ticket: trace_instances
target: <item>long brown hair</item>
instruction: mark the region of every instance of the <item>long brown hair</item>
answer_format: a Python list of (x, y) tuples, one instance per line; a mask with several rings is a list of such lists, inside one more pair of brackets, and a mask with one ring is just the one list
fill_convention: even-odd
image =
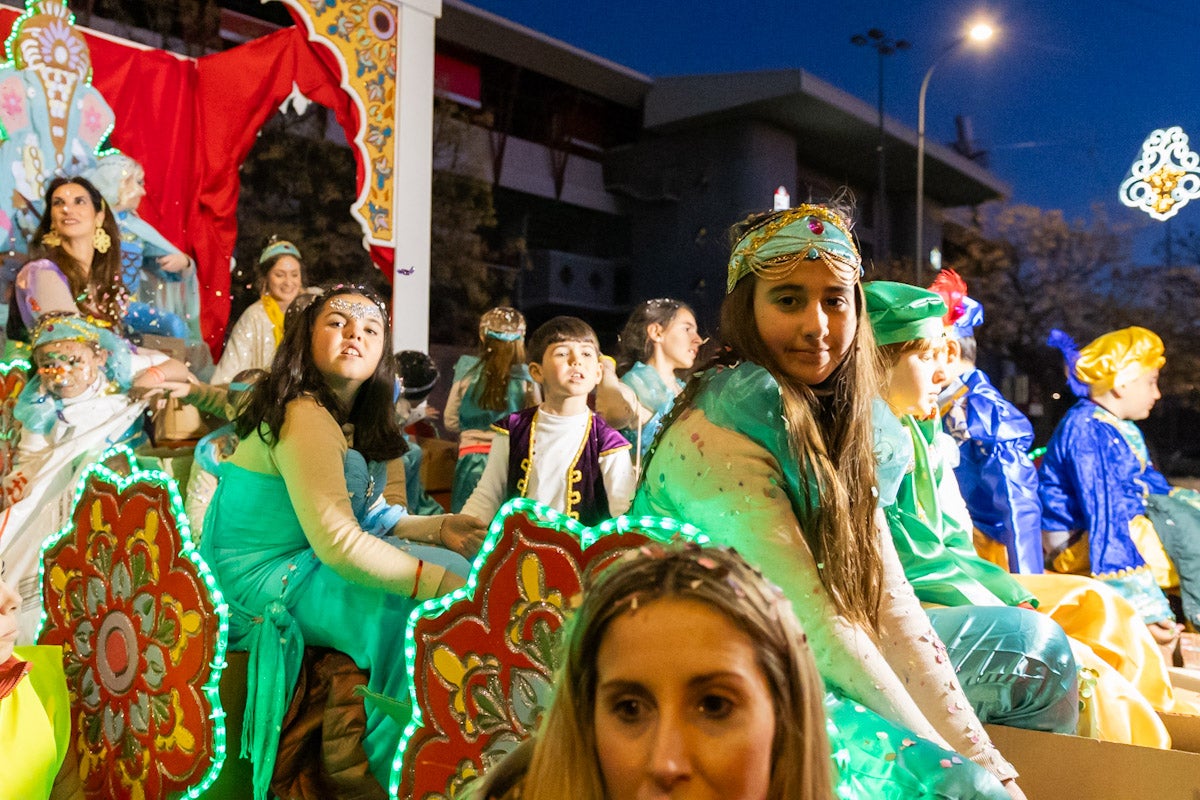
[[(759, 364), (771, 373), (780, 387), (782, 410), (792, 454), (799, 463), (801, 475), (813, 477), (817, 488), (815, 502), (810, 492), (797, 499), (801, 529), (818, 565), (821, 579), (840, 615), (873, 631), (877, 630), (883, 571), (880, 535), (875, 526), (877, 470), (872, 423), (872, 406), (880, 381), (879, 362), (860, 281), (854, 284), (856, 330), (848, 353), (822, 387), (823, 397), (818, 397), (813, 388), (789, 377), (771, 355), (757, 328), (754, 303), (757, 274), (744, 276), (726, 297), (721, 308), (720, 334), (734, 358)], [(735, 242), (751, 229), (765, 226), (785, 212), (751, 218), (733, 229)], [(831, 269), (827, 262), (807, 259), (803, 251), (794, 257), (792, 269)], [(783, 270), (787, 262), (776, 261), (774, 269)], [(836, 209), (844, 219), (851, 219), (844, 209)]]
[(266, 376), (256, 383), (235, 421), (236, 434), (243, 439), (258, 431), (269, 445), (274, 445), (281, 434), (288, 404), (299, 397), (311, 396), (341, 424), (353, 423), (355, 447), (368, 461), (388, 461), (403, 455), (408, 449), (397, 420), (393, 399), (396, 383), (394, 360), (385, 353), (380, 359), (372, 375), (359, 389), (349, 409), (342, 405), (317, 367), (312, 354), (312, 341), (318, 318), (330, 300), (339, 296), (353, 294), (361, 295), (380, 309), (384, 342), (390, 342), (390, 318), (385, 301), (369, 286), (347, 284), (325, 285), (321, 294), (304, 306), (285, 328), (284, 335)]
[[(104, 200), (98, 189), (87, 179), (77, 176), (56, 178), (50, 182), (44, 196), (44, 211), (34, 235), (32, 253), (37, 257), (48, 258), (56, 264), (66, 277), (71, 294), (77, 298), (87, 290), (92, 290), (86, 299), (77, 301), (81, 311), (110, 323), (120, 332), (128, 295), (121, 276), (120, 236), (114, 213)], [(49, 245), (42, 240), (52, 230), (52, 205), (54, 193), (61, 187), (68, 184), (78, 185), (88, 193), (95, 213), (104, 213), (102, 228), (109, 235), (110, 245), (105, 254), (95, 250), (89, 271), (61, 244)]]
[[(555, 678), (554, 697), (538, 729), (520, 797), (524, 800), (605, 800), (604, 786), (596, 756), (595, 711), (598, 676), (596, 658), (612, 621), (663, 598), (698, 601), (723, 615), (750, 639), (772, 696), (775, 715), (768, 797), (784, 800), (833, 800), (833, 780), (823, 701), (824, 687), (798, 618), (783, 594), (731, 549), (698, 547), (692, 544), (650, 545), (636, 549), (607, 568), (585, 588), (581, 607), (570, 622), (560, 646), (562, 664)], [(493, 796), (497, 780), (512, 781), (512, 769), (501, 763), (468, 795), (476, 800)], [(519, 767), (530, 756), (527, 748), (514, 755)]]
[[(874, 519), (876, 475), (872, 422), (872, 403), (879, 380), (874, 341), (865, 312), (865, 299), (860, 285), (855, 290), (857, 327), (850, 351), (826, 383), (831, 394), (822, 402), (808, 385), (790, 379), (772, 358), (754, 323), (754, 276), (748, 276), (727, 296), (721, 310), (721, 332), (724, 340), (741, 358), (764, 366), (775, 378), (780, 388), (783, 414), (793, 457), (799, 461), (801, 475), (812, 475), (817, 487), (816, 503), (807, 491), (801, 499), (801, 528), (817, 563), (825, 566), (818, 572), (840, 615), (876, 631), (882, 584), (882, 553)], [(818, 261), (797, 268), (826, 269)]]
[(482, 380), (476, 383), (476, 401), (481, 409), (497, 411), (510, 411), (508, 400), (508, 388), (513, 377), (514, 369), (524, 364), (526, 357), (524, 334), (525, 322), (523, 315), (514, 308), (503, 306), (489, 310), (481, 317), (479, 329), (478, 370)]

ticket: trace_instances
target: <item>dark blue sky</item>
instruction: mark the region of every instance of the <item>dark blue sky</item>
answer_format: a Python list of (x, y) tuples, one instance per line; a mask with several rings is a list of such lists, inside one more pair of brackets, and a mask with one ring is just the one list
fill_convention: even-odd
[[(977, 12), (988, 16), (1001, 32), (987, 53), (962, 52), (942, 62), (932, 80), (926, 105), (929, 138), (946, 142), (955, 139), (955, 114), (971, 116), (977, 142), (990, 153), (990, 169), (1012, 186), (1014, 201), (1063, 210), (1072, 218), (1088, 215), (1093, 203), (1103, 203), (1113, 219), (1139, 225), (1137, 255), (1152, 260), (1151, 245), (1162, 239), (1162, 224), (1117, 203), (1116, 194), (1146, 135), (1155, 128), (1180, 124), (1191, 137), (1192, 150), (1200, 150), (1200, 1), (1184, 0), (995, 0), (987, 5), (951, 0), (857, 0), (821, 4), (756, 0), (472, 0), (478, 6), (652, 76), (799, 67), (873, 104), (877, 101), (878, 63), (874, 51), (850, 44), (850, 37), (874, 26), (913, 43), (910, 50), (888, 57), (885, 76), (885, 112), (915, 129), (919, 86), (926, 69)], [(1171, 221), (1176, 231), (1200, 227), (1200, 201), (1193, 201)]]

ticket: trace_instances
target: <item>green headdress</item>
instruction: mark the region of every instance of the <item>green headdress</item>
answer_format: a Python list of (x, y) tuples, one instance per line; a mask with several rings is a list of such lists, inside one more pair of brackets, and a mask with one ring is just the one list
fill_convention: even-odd
[(730, 258), (728, 270), (727, 293), (731, 292), (740, 280), (750, 273), (769, 279), (781, 278), (792, 271), (799, 259), (823, 261), (838, 277), (861, 277), (862, 259), (851, 235), (849, 222), (831, 209), (818, 205), (804, 204), (767, 218), (763, 223), (747, 231), (736, 244)]
[(864, 284), (867, 310), (877, 344), (883, 345), (927, 339), (938, 340), (944, 333), (943, 315), (947, 313), (946, 302), (935, 292), (907, 284), (884, 281), (874, 281)]

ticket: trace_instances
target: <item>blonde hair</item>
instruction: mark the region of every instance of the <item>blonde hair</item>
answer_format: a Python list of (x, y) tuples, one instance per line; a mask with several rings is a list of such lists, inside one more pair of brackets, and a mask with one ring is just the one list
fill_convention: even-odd
[[(775, 718), (768, 797), (784, 800), (832, 800), (834, 796), (830, 750), (825, 726), (824, 687), (798, 619), (784, 595), (731, 549), (702, 548), (693, 544), (649, 545), (633, 550), (607, 568), (594, 583), (586, 587), (582, 604), (560, 642), (561, 666), (556, 675), (554, 697), (537, 731), (530, 759), (528, 747), (514, 755), (517, 761), (530, 760), (521, 793), (522, 800), (604, 800), (605, 792), (596, 754), (594, 715), (598, 679), (596, 657), (609, 626), (615, 619), (662, 598), (695, 600), (721, 613), (750, 639), (772, 695)], [(491, 773), (467, 796), (487, 799), (499, 776), (512, 781), (512, 770), (500, 764), (495, 777)]]
[(877, 350), (881, 371), (881, 389), (880, 394), (886, 398), (893, 375), (893, 371), (903, 357), (911, 353), (937, 353), (947, 350), (947, 339), (936, 340), (925, 338), (903, 341), (882, 345), (877, 345)]

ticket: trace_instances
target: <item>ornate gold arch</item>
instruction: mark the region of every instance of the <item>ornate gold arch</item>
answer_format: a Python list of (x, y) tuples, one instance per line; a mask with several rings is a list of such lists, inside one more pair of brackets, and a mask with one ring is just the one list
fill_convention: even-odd
[(279, 0), (296, 11), (307, 27), (309, 41), (322, 43), (331, 51), (341, 70), (341, 86), (353, 100), (360, 113), (360, 125), (353, 141), (365, 168), (364, 182), (350, 211), (363, 227), (368, 245), (394, 246), (394, 224), (395, 202), (392, 178), (395, 168), (395, 107), (397, 90), (398, 52), (397, 48), (399, 20), (396, 6), (385, 0)]

